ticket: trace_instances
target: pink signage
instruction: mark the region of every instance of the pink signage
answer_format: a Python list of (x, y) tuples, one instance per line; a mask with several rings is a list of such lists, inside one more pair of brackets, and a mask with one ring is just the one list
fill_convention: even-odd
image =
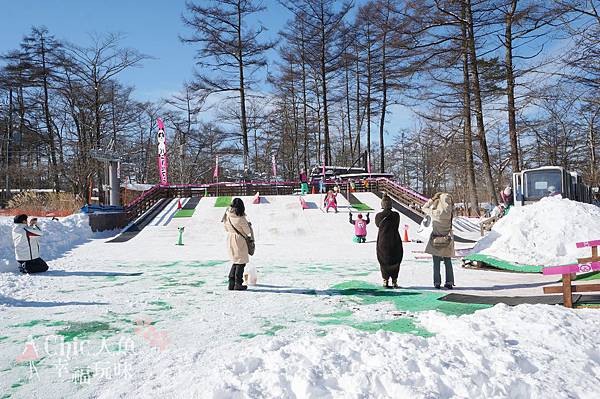
[(157, 119), (158, 129), (157, 137), (158, 147), (158, 167), (160, 179), (160, 185), (168, 185), (168, 163), (167, 158), (166, 135), (164, 129), (164, 125), (162, 120), (159, 118)]

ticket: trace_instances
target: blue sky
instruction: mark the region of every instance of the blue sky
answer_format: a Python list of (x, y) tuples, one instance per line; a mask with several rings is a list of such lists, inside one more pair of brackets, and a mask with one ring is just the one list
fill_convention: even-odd
[[(188, 32), (180, 19), (185, 9), (185, 0), (147, 0), (143, 1), (127, 0), (22, 0), (3, 2), (3, 21), (0, 25), (0, 52), (3, 53), (18, 46), (24, 34), (28, 33), (32, 25), (44, 25), (59, 39), (73, 42), (82, 45), (88, 44), (89, 33), (119, 32), (124, 34), (123, 45), (132, 47), (155, 58), (144, 62), (143, 67), (125, 72), (120, 76), (120, 80), (137, 88), (136, 96), (140, 99), (154, 100), (178, 90), (184, 80), (191, 78), (193, 65), (194, 47), (179, 42), (178, 35), (184, 35)], [(275, 1), (264, 1), (268, 8), (259, 18), (269, 29), (268, 36), (276, 35), (287, 19), (287, 11)]]
[[(191, 79), (194, 62), (194, 48), (179, 41), (178, 35), (189, 34), (180, 17), (185, 10), (185, 0), (19, 0), (17, 1), (4, 1), (2, 6), (3, 16), (0, 26), (0, 53), (4, 53), (18, 46), (22, 38), (35, 25), (45, 25), (56, 38), (82, 45), (89, 44), (89, 33), (119, 32), (124, 35), (123, 46), (132, 47), (154, 58), (144, 62), (142, 67), (128, 70), (120, 74), (119, 81), (136, 87), (135, 96), (140, 100), (157, 100), (178, 91), (185, 80)], [(264, 38), (275, 38), (278, 32), (291, 17), (290, 13), (275, 0), (263, 0), (267, 10), (257, 18), (269, 29)], [(396, 110), (387, 120), (397, 122), (388, 131), (395, 133), (400, 125), (404, 127), (410, 123), (406, 109)]]

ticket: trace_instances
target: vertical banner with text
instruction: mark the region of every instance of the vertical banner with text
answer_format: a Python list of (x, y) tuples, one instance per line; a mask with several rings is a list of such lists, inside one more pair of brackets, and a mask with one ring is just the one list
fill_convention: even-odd
[(215, 166), (213, 174), (213, 178), (214, 178), (218, 179), (219, 173), (219, 158), (217, 154), (215, 161)]
[(160, 179), (160, 185), (168, 185), (168, 165), (167, 158), (166, 135), (164, 129), (164, 122), (159, 118), (157, 119), (158, 129), (157, 137), (158, 147), (158, 167)]

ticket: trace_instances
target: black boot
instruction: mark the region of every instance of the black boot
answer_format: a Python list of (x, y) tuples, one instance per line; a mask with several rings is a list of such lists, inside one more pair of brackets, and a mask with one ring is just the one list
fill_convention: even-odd
[(231, 267), (228, 277), (228, 290), (234, 290), (235, 282), (235, 278), (236, 264), (233, 264)]
[(235, 274), (235, 279), (234, 290), (246, 290), (248, 287), (245, 285), (243, 285), (243, 276), (245, 264), (238, 264), (236, 265)]

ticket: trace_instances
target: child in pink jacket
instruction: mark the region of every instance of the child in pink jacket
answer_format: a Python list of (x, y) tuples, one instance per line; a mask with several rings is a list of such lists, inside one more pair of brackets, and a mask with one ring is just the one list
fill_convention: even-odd
[(330, 189), (325, 199), (325, 203), (326, 211), (327, 213), (332, 206), (337, 214), (338, 212), (337, 205), (337, 201), (336, 196), (338, 195), (331, 190)]
[(367, 234), (367, 226), (370, 222), (370, 217), (368, 212), (367, 214), (366, 221), (363, 217), (362, 214), (358, 214), (357, 220), (353, 220), (352, 212), (349, 215), (349, 222), (354, 225), (355, 231), (355, 236), (353, 239), (354, 242), (361, 243), (365, 243)]

